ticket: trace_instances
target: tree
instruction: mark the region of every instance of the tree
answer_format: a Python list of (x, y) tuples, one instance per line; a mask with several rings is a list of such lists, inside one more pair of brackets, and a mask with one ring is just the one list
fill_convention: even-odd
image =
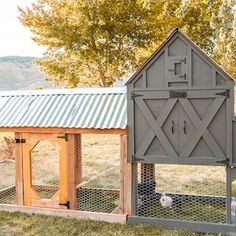
[[(47, 79), (55, 85), (63, 83), (68, 87), (74, 87), (78, 85), (88, 86), (96, 84), (102, 86), (111, 86), (116, 78), (120, 78), (127, 73), (135, 69), (140, 63), (136, 56), (139, 49), (151, 44), (163, 37), (158, 35), (155, 24), (150, 23), (154, 16), (154, 11), (160, 22), (164, 22), (166, 1), (154, 1), (151, 7), (145, 7), (134, 0), (83, 0), (79, 1), (71, 0), (39, 0), (29, 8), (19, 8), (21, 22), (33, 32), (35, 42), (48, 48), (47, 49), (44, 60), (37, 60), (36, 63), (40, 65), (42, 71), (46, 72), (48, 75)], [(159, 34), (164, 34), (161, 29)]]
[[(144, 0), (49, 0), (39, 0), (29, 8), (19, 8), (21, 22), (33, 32), (35, 42), (48, 48), (44, 59), (35, 61), (48, 76), (47, 80), (56, 85), (63, 84), (67, 87), (100, 85), (98, 86), (111, 86), (115, 80), (138, 68), (163, 41), (168, 34), (176, 27), (181, 28), (194, 42), (217, 60), (222, 66), (225, 59), (221, 48), (227, 45), (228, 55), (227, 65), (231, 68), (230, 72), (235, 71), (235, 54), (233, 50), (235, 42), (232, 27), (230, 27), (230, 37), (221, 38), (220, 29), (225, 30), (226, 25), (233, 21), (232, 14), (233, 0)], [(228, 7), (223, 7), (225, 3)], [(221, 10), (222, 14), (218, 15)]]
[(212, 23), (212, 27), (215, 33), (214, 38), (214, 44), (212, 56), (220, 65), (236, 79), (236, 10), (235, 8), (236, 4), (236, 0), (223, 0), (218, 13), (213, 16)]

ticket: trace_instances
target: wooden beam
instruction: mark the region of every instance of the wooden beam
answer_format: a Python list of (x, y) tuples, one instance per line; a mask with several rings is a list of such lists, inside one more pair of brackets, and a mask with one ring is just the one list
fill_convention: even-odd
[[(69, 196), (68, 195), (68, 184), (69, 186), (68, 179), (69, 174), (68, 171), (68, 165), (69, 161), (68, 160), (67, 143), (65, 139), (60, 138), (59, 140), (58, 138), (59, 146), (59, 170), (60, 176), (59, 180), (60, 184), (59, 199), (60, 203), (64, 203), (68, 201)], [(59, 133), (58, 136), (62, 136), (64, 135), (63, 133)], [(61, 208), (65, 208), (65, 206), (61, 205), (60, 206)]]
[(127, 135), (120, 135), (120, 202), (118, 208), (115, 212), (122, 213), (129, 215), (131, 214), (131, 193), (132, 173), (132, 166), (128, 161), (127, 139)]
[(90, 128), (92, 129), (82, 128), (70, 128), (50, 127), (45, 128), (37, 127), (0, 127), (0, 132), (12, 132), (39, 133), (65, 133), (84, 134), (127, 134), (127, 129), (98, 129)]
[[(30, 144), (26, 142), (27, 143), (20, 144), (22, 145), (23, 161), (23, 169), (24, 187), (24, 205), (26, 206), (30, 206), (31, 204), (31, 194), (32, 176), (31, 162), (30, 149)], [(21, 137), (24, 139), (29, 140), (29, 134), (27, 133), (22, 133)]]
[[(23, 206), (24, 204), (24, 191), (23, 174), (23, 157), (22, 148), (22, 144), (16, 144), (15, 147), (15, 178), (16, 196), (16, 204), (20, 206)], [(21, 136), (21, 133), (15, 133), (15, 138), (19, 139), (23, 138)]]
[(77, 200), (76, 185), (78, 180), (77, 171), (78, 173), (77, 166), (77, 148), (77, 135), (73, 134), (69, 134), (68, 137), (68, 141), (66, 142), (67, 160), (68, 172), (67, 170), (68, 188), (68, 201), (70, 201), (70, 209), (77, 209)]
[(117, 214), (101, 213), (82, 211), (72, 210), (56, 209), (44, 208), (34, 207), (30, 207), (18, 206), (6, 204), (0, 204), (0, 211), (11, 212), (18, 212), (30, 214), (34, 213), (35, 214), (47, 215), (61, 217), (67, 217), (81, 219), (86, 219), (99, 221), (103, 221), (113, 223), (120, 223), (125, 224), (126, 222), (126, 215), (122, 214)]

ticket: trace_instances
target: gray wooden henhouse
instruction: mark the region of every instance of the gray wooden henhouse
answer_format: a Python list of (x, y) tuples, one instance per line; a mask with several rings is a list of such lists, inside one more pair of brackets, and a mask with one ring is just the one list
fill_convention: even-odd
[[(233, 231), (233, 224), (231, 204), (233, 200), (231, 196), (231, 183), (235, 178), (235, 157), (233, 153), (233, 122), (234, 80), (177, 28), (160, 47), (132, 77), (127, 83), (128, 109), (128, 160), (133, 163), (133, 191), (132, 214), (129, 218), (130, 222), (143, 222), (178, 227), (184, 227), (205, 232)], [(192, 182), (187, 184), (189, 191), (181, 192), (175, 183), (178, 178), (178, 174), (169, 181), (173, 183), (173, 188), (167, 188), (165, 184), (161, 184), (161, 179), (168, 178), (168, 169), (175, 164), (179, 164), (183, 171), (186, 165), (193, 165), (192, 173), (196, 174), (196, 181), (200, 180), (200, 173), (208, 172), (209, 178), (221, 168), (222, 173), (224, 193), (212, 193), (207, 186), (205, 192), (201, 192), (206, 183), (202, 182), (202, 186), (197, 185), (192, 188), (199, 189), (198, 193), (191, 191)], [(163, 198), (163, 191), (167, 197), (171, 197), (173, 210), (166, 211), (165, 205), (161, 207), (160, 202)], [(224, 213), (218, 217), (217, 209), (210, 211), (204, 210), (208, 207), (213, 207), (217, 205)], [(189, 213), (193, 206), (197, 207)], [(214, 172), (213, 167), (217, 169)]]

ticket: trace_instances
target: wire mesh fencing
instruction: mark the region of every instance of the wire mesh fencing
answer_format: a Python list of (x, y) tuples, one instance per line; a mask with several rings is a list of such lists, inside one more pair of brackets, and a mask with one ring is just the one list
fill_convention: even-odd
[(79, 180), (77, 186), (77, 196), (78, 202), (77, 209), (83, 211), (110, 213), (115, 210), (119, 203), (119, 175), (120, 171), (119, 166), (119, 136), (109, 135), (82, 135), (82, 142), (81, 140), (79, 134), (77, 138), (79, 145), (83, 144), (82, 153), (80, 151), (78, 154), (79, 161), (78, 162), (78, 176)]
[(137, 164), (136, 207), (136, 212), (138, 216), (149, 217), (153, 217), (165, 219), (170, 219), (205, 222), (216, 223), (226, 223), (226, 172), (224, 167), (199, 166), (169, 165)]
[(6, 134), (6, 137), (4, 133), (0, 133), (0, 204), (16, 204), (16, 200), (15, 179), (15, 158), (14, 154), (15, 144), (15, 140), (7, 135)]

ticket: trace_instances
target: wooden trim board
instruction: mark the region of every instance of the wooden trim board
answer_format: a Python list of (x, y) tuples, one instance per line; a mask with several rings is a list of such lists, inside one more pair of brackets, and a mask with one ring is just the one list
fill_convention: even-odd
[(99, 221), (103, 221), (111, 223), (118, 223), (125, 224), (126, 222), (126, 215), (122, 214), (117, 214), (101, 213), (82, 211), (73, 210), (55, 209), (36, 207), (30, 207), (20, 206), (5, 204), (0, 204), (0, 211), (11, 212), (18, 212), (30, 214), (48, 215), (50, 216), (65, 217), (81, 219), (85, 219)]
[(84, 134), (127, 134), (127, 129), (97, 129), (91, 128), (93, 129), (79, 128), (64, 128), (50, 127), (46, 128), (36, 127), (0, 127), (0, 132), (10, 132), (29, 133), (65, 133)]

